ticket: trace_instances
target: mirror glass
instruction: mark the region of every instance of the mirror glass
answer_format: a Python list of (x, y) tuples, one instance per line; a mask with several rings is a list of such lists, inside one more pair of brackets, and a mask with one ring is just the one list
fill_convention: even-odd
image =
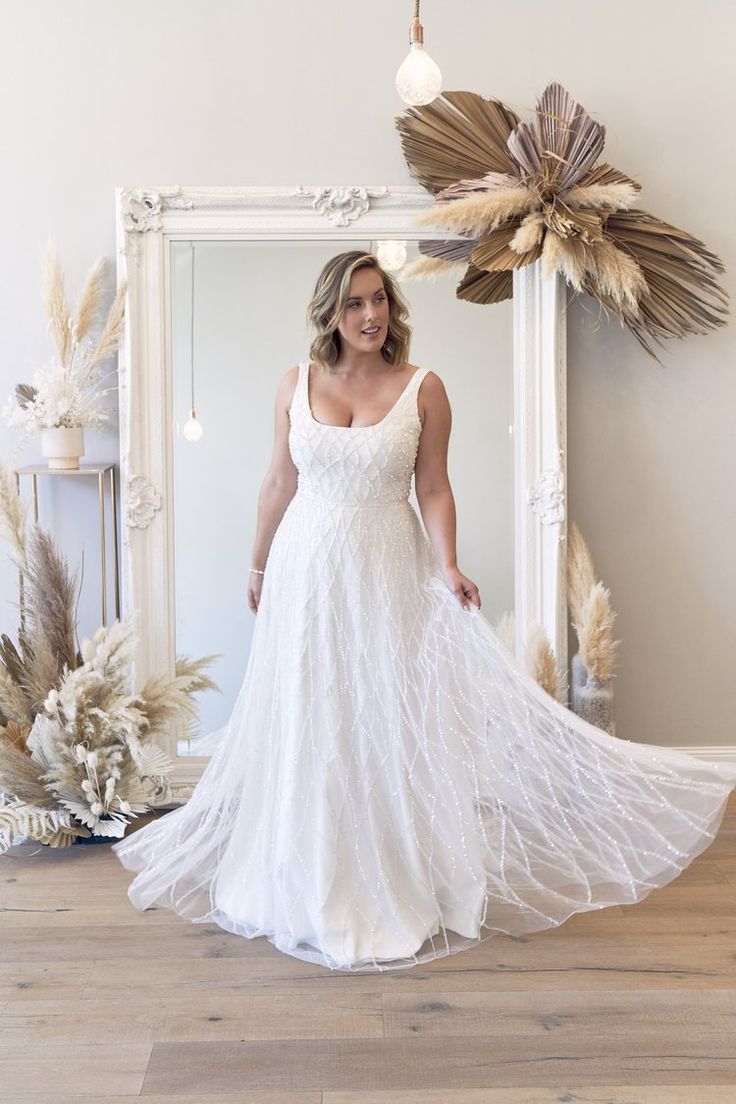
[[(172, 437), (176, 654), (194, 657), (219, 653), (208, 670), (222, 691), (198, 694), (200, 718), (194, 741), (179, 740), (179, 754), (204, 755), (212, 750), (232, 711), (245, 671), (256, 616), (248, 609), (246, 589), (256, 526), (259, 490), (273, 453), (275, 391), (285, 370), (308, 357), (307, 306), (323, 263), (338, 252), (355, 249), (377, 252), (378, 240), (170, 241), (171, 355), (169, 388)], [(410, 363), (434, 370), (443, 380), (454, 415), (447, 466), (456, 502), (458, 566), (479, 586), (483, 613), (494, 624), (514, 604), (513, 369), (512, 300), (486, 307), (456, 299), (459, 270), (429, 281), (401, 280), (401, 268), (394, 273), (410, 305)], [(184, 431), (193, 405), (203, 431), (200, 440), (188, 440)], [(407, 263), (419, 255), (415, 242), (407, 242)], [(409, 501), (422, 519), (413, 488)]]

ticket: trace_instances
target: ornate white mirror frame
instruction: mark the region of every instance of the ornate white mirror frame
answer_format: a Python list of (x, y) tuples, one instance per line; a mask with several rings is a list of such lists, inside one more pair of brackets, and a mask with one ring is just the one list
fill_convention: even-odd
[[(432, 205), (432, 196), (420, 185), (399, 186), (269, 187), (149, 187), (116, 189), (118, 282), (128, 281), (126, 330), (119, 357), (120, 465), (123, 523), (123, 615), (137, 611), (138, 650), (134, 673), (137, 689), (153, 674), (173, 675), (176, 656), (172, 503), (171, 334), (169, 243), (175, 240), (348, 240), (359, 236), (417, 241), (433, 236), (427, 228), (410, 225), (415, 216)], [(561, 276), (543, 278), (540, 261), (514, 272), (514, 543), (516, 646), (520, 656), (530, 624), (537, 621), (546, 631), (563, 669), (567, 663), (566, 570), (566, 494), (565, 293)], [(177, 756), (177, 735), (172, 729), (164, 747), (177, 764), (172, 787), (177, 801), (186, 799), (208, 760), (204, 757)]]

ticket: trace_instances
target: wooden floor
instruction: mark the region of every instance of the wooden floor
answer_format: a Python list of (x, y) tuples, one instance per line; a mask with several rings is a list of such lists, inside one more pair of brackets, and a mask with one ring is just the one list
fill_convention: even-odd
[(167, 910), (135, 911), (124, 892), (131, 878), (105, 843), (54, 851), (26, 842), (0, 858), (0, 1099), (5, 1104), (121, 1104), (141, 1099), (150, 1104), (597, 1104), (732, 1104), (736, 1101), (736, 802), (733, 797), (717, 839), (677, 880), (635, 905), (576, 915), (559, 928), (517, 939), (501, 934), (461, 954), (392, 974), (350, 975), (307, 964), (278, 952), (264, 937), (250, 942), (209, 925), (193, 925)]

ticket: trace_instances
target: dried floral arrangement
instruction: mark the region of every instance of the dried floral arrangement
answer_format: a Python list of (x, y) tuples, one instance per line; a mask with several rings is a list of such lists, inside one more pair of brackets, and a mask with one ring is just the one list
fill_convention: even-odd
[(591, 554), (578, 526), (573, 522), (570, 526), (568, 546), (568, 601), (572, 623), (577, 635), (581, 659), (590, 677), (598, 683), (604, 683), (613, 677), (616, 660), (616, 645), (621, 642), (612, 639), (612, 629), (616, 615), (612, 608), (610, 591), (596, 576)]
[(716, 279), (725, 269), (720, 259), (695, 237), (632, 205), (642, 185), (607, 163), (597, 163), (604, 146), (605, 129), (555, 81), (540, 96), (532, 125), (522, 120), (503, 102), (466, 91), (445, 92), (428, 105), (413, 107), (395, 120), (411, 174), (434, 194), (435, 204), (415, 220), (416, 225), (431, 225), (463, 235), (467, 238), (419, 241), (420, 257), (402, 270), (402, 278), (432, 278), (446, 270), (465, 270), (456, 290), (458, 298), (481, 304), (500, 302), (513, 296), (513, 271), (540, 259), (545, 277), (559, 271), (574, 290), (590, 294), (632, 332), (645, 351), (661, 364), (650, 341), (663, 348), (662, 338), (701, 334), (726, 324), (728, 296)]
[(75, 315), (70, 314), (60, 263), (54, 243), (48, 242), (42, 253), (42, 296), (55, 349), (50, 359), (33, 371), (32, 384), (19, 383), (1, 411), (7, 423), (20, 431), (22, 440), (43, 428), (62, 427), (82, 427), (101, 428), (110, 418), (112, 411), (103, 404), (103, 397), (117, 388), (102, 386), (113, 373), (102, 374), (103, 365), (117, 349), (122, 335), (125, 307), (126, 283), (119, 286), (100, 333), (96, 337), (105, 293), (104, 283), (105, 261), (101, 258), (94, 263), (86, 278)]
[(613, 626), (616, 614), (612, 607), (610, 591), (596, 576), (591, 553), (576, 523), (570, 523), (567, 564), (568, 590), (568, 602), (572, 624), (578, 638), (578, 653), (572, 658), (572, 708), (587, 720), (615, 736), (612, 681), (615, 676), (616, 648), (620, 641), (613, 640)]
[(151, 677), (137, 695), (130, 692), (131, 668), (136, 648), (133, 616), (98, 631), (78, 649), (75, 616), (78, 583), (45, 529), (27, 523), (27, 510), (4, 467), (0, 464), (0, 533), (8, 541), (23, 584), (23, 615), (16, 646), (7, 634), (0, 636), (0, 789), (6, 800), (0, 807), (0, 853), (17, 839), (28, 837), (54, 847), (65, 847), (81, 836), (122, 837), (131, 819), (170, 798), (170, 776), (174, 763), (154, 741), (172, 718), (182, 718), (192, 732), (199, 712), (193, 695), (202, 690), (219, 688), (203, 671), (215, 656), (195, 660), (177, 656), (174, 677)]
[[(562, 704), (567, 702), (567, 681), (565, 672), (557, 663), (553, 647), (543, 626), (532, 620), (529, 627), (523, 659), (523, 665), (527, 671), (544, 690)], [(505, 611), (494, 627), (498, 637), (512, 656), (516, 656), (515, 629), (515, 615), (513, 611)]]

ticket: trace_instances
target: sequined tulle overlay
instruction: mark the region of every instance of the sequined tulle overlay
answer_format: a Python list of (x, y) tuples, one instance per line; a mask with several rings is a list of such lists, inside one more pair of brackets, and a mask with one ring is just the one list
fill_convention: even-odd
[(460, 951), (500, 932), (523, 934), (559, 925), (574, 913), (635, 902), (676, 877), (714, 839), (736, 780), (736, 765), (706, 763), (674, 750), (609, 737), (548, 697), (505, 650), (481, 610), (464, 611), (445, 585), (429, 540), (408, 498), (421, 428), (416, 396), (426, 370), (417, 370), (388, 416), (372, 427), (336, 427), (315, 421), (308, 403), (308, 366), (302, 363), (291, 409), (290, 449), (299, 473), (298, 487), (272, 540), (245, 676), (229, 722), (189, 802), (113, 845), (121, 863), (137, 873), (127, 892), (136, 907), (165, 906), (194, 922), (210, 922), (246, 938), (264, 936), (286, 954), (340, 971), (398, 970)]

